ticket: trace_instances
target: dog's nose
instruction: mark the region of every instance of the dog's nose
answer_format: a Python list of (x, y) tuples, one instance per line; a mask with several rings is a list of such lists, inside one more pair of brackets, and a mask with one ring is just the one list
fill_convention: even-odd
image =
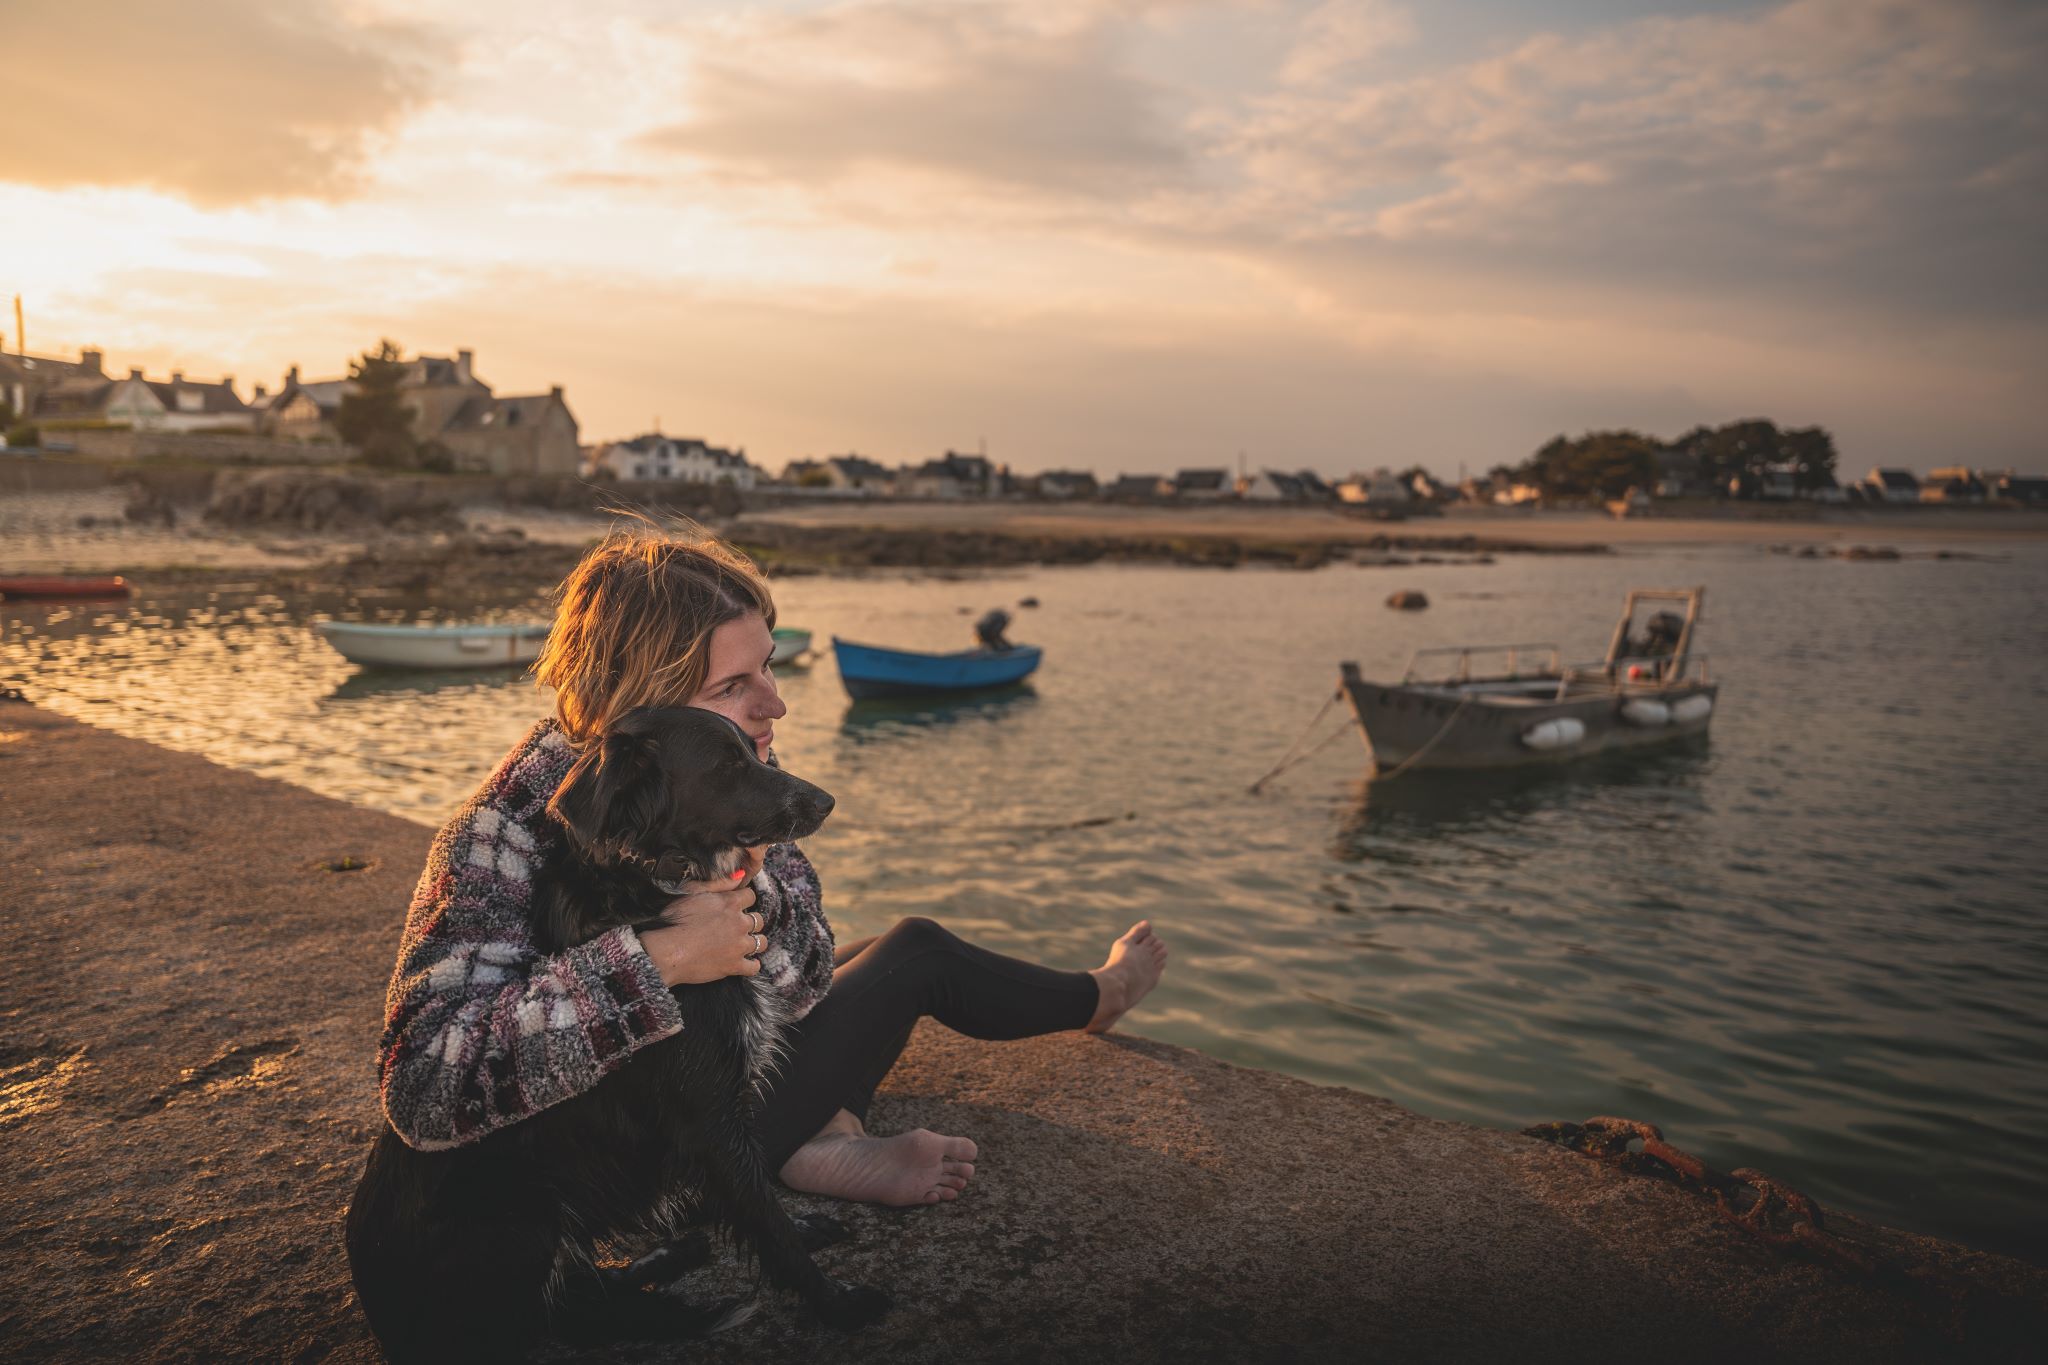
[(817, 816), (821, 820), (829, 816), (836, 806), (836, 800), (828, 793), (819, 788), (816, 794), (815, 801)]

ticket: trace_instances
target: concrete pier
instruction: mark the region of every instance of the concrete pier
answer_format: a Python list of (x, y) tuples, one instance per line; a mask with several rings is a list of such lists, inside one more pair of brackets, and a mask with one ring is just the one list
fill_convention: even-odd
[[(1694, 1195), (1513, 1134), (1429, 1119), (1360, 1092), (1316, 1086), (1125, 1035), (977, 1044), (926, 1025), (875, 1107), (877, 1132), (921, 1125), (974, 1136), (983, 1151), (971, 1191), (955, 1204), (902, 1213), (792, 1197), (793, 1207), (831, 1209), (856, 1235), (821, 1258), (835, 1275), (891, 1290), (898, 1307), (879, 1327), (847, 1337), (809, 1327), (797, 1305), (772, 1294), (755, 1321), (711, 1343), (621, 1349), (618, 1359), (765, 1360), (1600, 1360), (2021, 1358), (2048, 1337), (2048, 1270), (1833, 1215), (1832, 1225), (1891, 1268), (1881, 1279), (1761, 1244)], [(397, 934), (430, 830), (15, 704), (0, 706), (0, 1359), (367, 1360), (377, 1355), (351, 1300), (339, 1219), (378, 1123), (373, 1054)]]

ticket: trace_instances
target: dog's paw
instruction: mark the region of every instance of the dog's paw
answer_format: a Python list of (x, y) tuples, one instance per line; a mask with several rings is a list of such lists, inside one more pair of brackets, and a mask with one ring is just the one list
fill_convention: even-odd
[(794, 1216), (792, 1220), (798, 1229), (803, 1249), (808, 1253), (814, 1253), (825, 1248), (848, 1240), (851, 1234), (845, 1225), (837, 1220), (821, 1214), (804, 1214)]
[(867, 1326), (877, 1321), (891, 1309), (893, 1301), (887, 1293), (871, 1288), (831, 1280), (832, 1288), (828, 1296), (814, 1306), (821, 1321), (837, 1330), (853, 1330)]

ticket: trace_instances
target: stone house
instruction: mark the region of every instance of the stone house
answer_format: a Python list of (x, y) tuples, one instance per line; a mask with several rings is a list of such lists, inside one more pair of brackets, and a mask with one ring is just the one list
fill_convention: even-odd
[[(545, 394), (500, 396), (474, 372), (474, 351), (463, 349), (453, 357), (421, 355), (408, 362), (399, 393), (411, 413), (412, 434), (426, 454), (442, 452), (457, 470), (505, 475), (576, 476), (582, 461), (578, 424), (559, 385)], [(303, 440), (339, 438), (333, 422), (353, 381), (345, 378), (305, 382), (294, 365), (279, 392), (263, 408), (264, 430), (281, 438)]]
[(81, 395), (94, 395), (110, 382), (103, 372), (104, 353), (96, 349), (83, 349), (78, 361), (66, 361), (48, 357), (0, 353), (0, 402), (11, 408), (17, 419), (31, 419), (41, 411), (45, 397), (59, 390)]
[(251, 406), (258, 410), (258, 426), (264, 433), (283, 440), (306, 441), (339, 441), (339, 434), (333, 423), (342, 399), (350, 387), (350, 379), (302, 382), (298, 366), (292, 366), (276, 394), (270, 394), (260, 385)]

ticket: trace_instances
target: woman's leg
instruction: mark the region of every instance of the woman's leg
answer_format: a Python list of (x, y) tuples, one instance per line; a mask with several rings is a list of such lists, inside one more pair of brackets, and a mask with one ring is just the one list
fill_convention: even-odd
[(770, 1166), (795, 1187), (886, 1203), (925, 1203), (953, 1197), (972, 1173), (973, 1143), (920, 1130), (889, 1139), (868, 1138), (863, 1125), (871, 1096), (902, 1051), (918, 1019), (928, 1015), (970, 1037), (1002, 1041), (1069, 1029), (1105, 1027), (1155, 984), (1165, 961), (1165, 947), (1143, 923), (1115, 943), (1105, 966), (1092, 972), (1062, 972), (1010, 958), (965, 942), (928, 919), (905, 919), (883, 936), (840, 947), (832, 990), (810, 1015), (785, 1033), (786, 1060), (766, 1085), (757, 1120)]

